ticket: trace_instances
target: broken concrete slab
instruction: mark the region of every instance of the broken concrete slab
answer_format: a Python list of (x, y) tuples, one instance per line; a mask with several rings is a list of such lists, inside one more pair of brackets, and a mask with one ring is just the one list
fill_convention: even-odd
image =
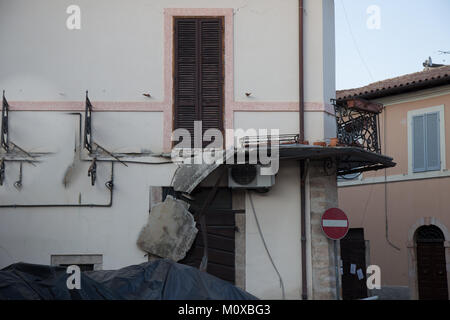
[(224, 163), (228, 163), (228, 160), (234, 156), (235, 152), (234, 150), (219, 150), (221, 151), (209, 152), (203, 152), (192, 158), (185, 159), (175, 172), (172, 183), (174, 190), (190, 194), (211, 172), (212, 172)]
[(144, 226), (139, 235), (137, 243), (138, 247), (149, 253), (163, 258), (167, 258), (176, 262), (183, 259), (195, 240), (198, 230), (195, 226), (194, 216), (188, 211), (189, 204), (181, 200), (176, 199), (169, 195), (166, 197), (165, 201), (155, 205), (152, 209), (149, 216), (148, 223)]

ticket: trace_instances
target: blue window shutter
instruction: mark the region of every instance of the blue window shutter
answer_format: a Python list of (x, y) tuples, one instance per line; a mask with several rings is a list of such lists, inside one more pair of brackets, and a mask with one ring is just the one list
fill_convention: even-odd
[(424, 122), (425, 116), (423, 115), (419, 115), (417, 116), (413, 116), (412, 121), (412, 152), (413, 160), (412, 158), (413, 168), (413, 172), (422, 172), (426, 170), (425, 145), (425, 120)]
[(430, 171), (435, 170), (440, 170), (441, 165), (440, 160), (440, 134), (439, 113), (437, 112), (426, 114), (426, 131), (425, 133), (426, 137), (425, 141), (426, 151), (426, 170)]

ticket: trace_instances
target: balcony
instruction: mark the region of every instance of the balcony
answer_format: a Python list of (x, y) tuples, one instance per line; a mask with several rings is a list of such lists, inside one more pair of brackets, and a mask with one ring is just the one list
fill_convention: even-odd
[(337, 129), (337, 136), (340, 145), (361, 148), (368, 151), (381, 154), (381, 147), (379, 131), (379, 115), (383, 109), (383, 105), (360, 99), (334, 100), (331, 100), (335, 110)]

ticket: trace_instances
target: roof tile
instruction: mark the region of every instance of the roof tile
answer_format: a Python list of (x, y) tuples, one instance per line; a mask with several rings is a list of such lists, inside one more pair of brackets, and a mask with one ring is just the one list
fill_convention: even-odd
[(450, 84), (450, 65), (446, 66), (443, 66), (401, 76), (376, 82), (363, 87), (337, 91), (337, 99), (346, 99), (354, 97), (357, 97), (370, 99), (402, 93), (415, 90), (419, 90), (424, 88), (442, 85), (446, 84)]

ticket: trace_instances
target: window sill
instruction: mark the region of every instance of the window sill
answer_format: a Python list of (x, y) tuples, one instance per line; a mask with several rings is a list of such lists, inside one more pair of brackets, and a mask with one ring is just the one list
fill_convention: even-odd
[(431, 179), (444, 178), (450, 177), (450, 171), (446, 169), (436, 171), (428, 171), (424, 172), (412, 173), (400, 175), (396, 175), (386, 176), (386, 181), (384, 176), (363, 179), (360, 181), (356, 181), (342, 182), (338, 183), (338, 187), (346, 187), (362, 185), (377, 184), (381, 184), (387, 182), (389, 183), (419, 180)]

